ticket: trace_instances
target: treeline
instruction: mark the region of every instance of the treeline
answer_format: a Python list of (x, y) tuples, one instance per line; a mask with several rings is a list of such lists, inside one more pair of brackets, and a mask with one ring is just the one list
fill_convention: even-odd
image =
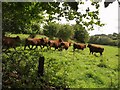
[[(81, 26), (83, 25), (77, 24), (73, 25), (65, 24), (61, 24), (54, 22), (49, 22), (41, 28), (39, 24), (38, 26), (37, 24), (32, 26), (30, 30), (29, 29), (26, 31), (27, 32), (22, 34), (30, 34), (30, 36), (28, 37), (34, 38), (37, 34), (44, 35), (50, 38), (51, 39), (60, 38), (64, 40), (65, 41), (71, 40), (82, 43), (87, 43), (89, 39), (89, 34), (85, 28), (86, 27)], [(13, 34), (12, 33), (14, 32), (6, 32), (2, 35), (9, 33)]]
[(28, 29), (26, 32), (26, 34), (30, 34), (30, 38), (31, 36), (32, 38), (36, 36), (34, 35), (40, 34), (44, 35), (50, 38), (51, 39), (60, 38), (64, 40), (65, 41), (72, 40), (76, 42), (85, 43), (91, 43), (96, 44), (107, 45), (116, 46), (120, 46), (120, 32), (119, 34), (115, 33), (106, 35), (104, 34), (100, 34), (91, 36), (90, 37), (88, 32), (85, 28), (85, 27), (80, 24), (70, 25), (66, 24), (62, 24), (54, 22), (49, 22), (41, 28), (40, 25), (37, 24), (33, 25), (32, 26), (30, 30)]
[(105, 45), (118, 46), (120, 46), (120, 39), (119, 41), (120, 37), (120, 32), (119, 34), (115, 33), (111, 34), (107, 34), (109, 35), (102, 34), (91, 36), (89, 40), (89, 43), (92, 43)]
[(40, 34), (41, 34), (49, 37), (50, 39), (59, 38), (63, 39), (64, 41), (73, 40), (77, 42), (85, 43), (88, 42), (89, 38), (89, 35), (87, 31), (82, 25), (78, 24), (75, 25), (61, 24), (53, 22), (50, 22), (43, 26), (43, 29), (40, 29), (40, 31), (41, 32), (37, 33), (35, 32), (37, 31), (39, 31), (37, 27), (38, 26), (34, 27), (34, 31), (35, 31), (34, 33), (29, 33), (29, 32), (27, 33), (32, 34), (33, 38), (35, 36), (33, 35)]

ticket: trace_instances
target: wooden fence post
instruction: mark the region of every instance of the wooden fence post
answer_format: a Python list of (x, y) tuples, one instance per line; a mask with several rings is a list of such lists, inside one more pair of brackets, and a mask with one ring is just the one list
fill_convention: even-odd
[(42, 77), (43, 75), (44, 77), (44, 58), (45, 60), (44, 56), (42, 56), (39, 58), (38, 71), (38, 77), (40, 77), (41, 85), (41, 90), (44, 90), (43, 85), (44, 85), (44, 81)]
[(42, 56), (39, 58), (38, 71), (38, 77), (43, 76), (44, 72), (44, 56)]

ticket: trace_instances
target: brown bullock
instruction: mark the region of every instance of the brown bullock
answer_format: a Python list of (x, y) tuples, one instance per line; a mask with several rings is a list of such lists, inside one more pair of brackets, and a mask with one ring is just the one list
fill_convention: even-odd
[(61, 41), (62, 42), (64, 41), (61, 39), (57, 39), (59, 40), (50, 40), (49, 39), (48, 44), (51, 50), (51, 47), (54, 47), (55, 49), (55, 50), (59, 48), (60, 48)]
[(104, 48), (98, 45), (88, 44), (87, 48), (88, 47), (90, 51), (90, 53), (94, 54), (92, 53), (95, 53), (93, 52), (100, 53), (101, 56), (104, 50)]
[(71, 42), (61, 42), (60, 46), (61, 50), (63, 49), (67, 50), (71, 45)]
[[(36, 45), (36, 48), (34, 48), (35, 50), (37, 47), (38, 46), (40, 46), (41, 47), (44, 42), (43, 38), (39, 39), (40, 38), (28, 38), (25, 40), (25, 44), (24, 51), (28, 45), (29, 49), (30, 49), (34, 49), (33, 48), (34, 45), (35, 47)], [(32, 47), (30, 48), (30, 45), (32, 45)]]
[(75, 49), (79, 49), (84, 50), (85, 47), (86, 49), (86, 44), (76, 43), (74, 43), (73, 46), (73, 51), (75, 51)]
[(3, 48), (6, 47), (7, 47), (5, 51), (9, 48), (11, 47), (15, 49), (16, 51), (16, 48), (15, 48), (18, 42), (20, 42), (20, 37), (19, 36), (13, 37), (8, 37), (4, 36), (2, 39), (2, 42)]
[(46, 36), (44, 39), (43, 37), (43, 42), (41, 44), (43, 47), (43, 49), (46, 45), (48, 49), (48, 44), (49, 40)]

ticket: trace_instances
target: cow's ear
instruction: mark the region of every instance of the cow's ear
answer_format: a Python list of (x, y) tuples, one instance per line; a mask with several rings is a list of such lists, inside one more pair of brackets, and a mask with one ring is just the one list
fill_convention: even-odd
[(19, 38), (19, 36), (15, 37), (18, 38)]
[(59, 39), (59, 42), (62, 42), (62, 39)]

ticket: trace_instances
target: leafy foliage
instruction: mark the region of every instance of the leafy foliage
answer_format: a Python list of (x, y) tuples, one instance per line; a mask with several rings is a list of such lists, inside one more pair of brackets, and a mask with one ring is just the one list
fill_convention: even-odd
[(41, 33), (39, 24), (34, 24), (31, 26), (32, 34), (37, 34), (35, 33), (40, 34)]
[(46, 11), (48, 12), (46, 13), (50, 13), (55, 9), (53, 8), (48, 8), (51, 7), (51, 4), (55, 5), (55, 6), (59, 4), (60, 3), (56, 4), (58, 3), (49, 3), (45, 2), (47, 3), (41, 2), (3, 2), (2, 5), (3, 9), (2, 7), (3, 14), (2, 12), (3, 16), (2, 14), (3, 18), (3, 24), (2, 22), (3, 30), (4, 32), (8, 31), (14, 33), (29, 33), (29, 29), (31, 28), (34, 23), (39, 23), (37, 24), (43, 23), (44, 19), (45, 19), (44, 15), (44, 11), (47, 9), (50, 9)]
[(105, 0), (104, 5), (105, 8), (109, 6), (109, 4), (113, 3), (115, 0), (110, 0), (112, 1)]
[(73, 35), (74, 34), (73, 27), (69, 25), (61, 25), (59, 32), (57, 34), (58, 38), (62, 38), (63, 40), (68, 41), (68, 39), (70, 39)]
[(87, 31), (88, 30), (84, 30), (86, 29), (81, 25), (77, 24), (75, 25), (71, 25), (71, 26), (67, 24), (66, 25), (62, 24), (55, 23), (51, 22), (49, 22), (47, 26), (46, 24), (44, 27), (44, 30), (43, 31), (45, 35), (51, 38), (55, 37), (60, 38), (66, 41), (68, 41), (70, 39), (75, 39), (79, 42), (80, 42), (84, 43), (88, 41), (89, 37), (89, 35)]
[(74, 33), (75, 31), (74, 37), (78, 42), (85, 43), (87, 42), (89, 38), (89, 34), (88, 33), (82, 25), (74, 25), (74, 31), (75, 29)]
[[(81, 1), (79, 2), (81, 3), (75, 2), (62, 2), (64, 3), (56, 2), (2, 2), (2, 11), (3, 11), (2, 15), (3, 21), (2, 19), (3, 32), (10, 31), (8, 32), (17, 33), (38, 33), (38, 30), (35, 31), (31, 29), (32, 25), (37, 24), (41, 25), (42, 24), (50, 22), (53, 20), (61, 20), (61, 17), (65, 17), (68, 21), (71, 20), (75, 20), (77, 24), (78, 24), (82, 23), (84, 27), (88, 28), (88, 30), (92, 30), (94, 24), (99, 26), (103, 26), (104, 25), (100, 22), (100, 18), (98, 17), (99, 11), (98, 12), (99, 7), (99, 3), (93, 2), (91, 2), (91, 5), (96, 8), (95, 11), (91, 11), (89, 7), (85, 9), (85, 13), (78, 12), (78, 5), (83, 5), (86, 3)], [(62, 6), (62, 7), (60, 6), (61, 4)], [(85, 21), (87, 20), (88, 22)], [(57, 18), (56, 16), (57, 14)], [(49, 16), (46, 16), (47, 15)]]
[[(112, 1), (106, 0), (104, 2), (104, 6), (106, 9), (109, 5), (110, 4), (111, 4), (117, 0), (110, 0)], [(118, 0), (117, 1), (119, 5), (120, 8), (120, 1)]]
[(119, 39), (119, 34), (115, 33), (111, 34), (105, 35), (104, 34), (91, 36), (89, 40), (89, 43), (93, 43), (107, 45), (118, 46), (119, 45), (119, 41), (118, 37)]
[(46, 24), (44, 27), (44, 31), (43, 29), (44, 35), (45, 35), (51, 38), (55, 37), (60, 38), (66, 41), (72, 37), (74, 33), (73, 28), (73, 27), (69, 25), (65, 25), (57, 23), (49, 22), (47, 26)]
[(46, 24), (44, 27), (43, 33), (45, 33), (43, 34), (51, 38), (56, 37), (57, 37), (57, 35), (60, 29), (60, 24), (51, 22), (49, 22), (47, 26)]

